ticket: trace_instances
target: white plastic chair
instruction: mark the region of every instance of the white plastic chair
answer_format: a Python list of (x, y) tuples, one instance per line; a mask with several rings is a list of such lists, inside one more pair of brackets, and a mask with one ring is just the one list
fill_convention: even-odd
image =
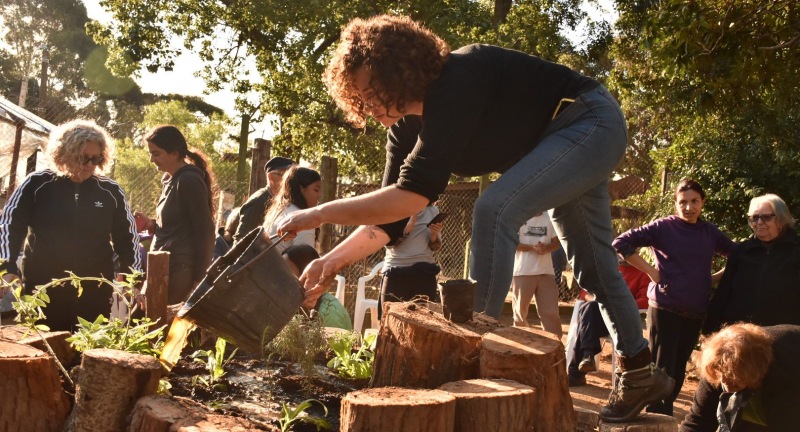
[(346, 279), (340, 275), (336, 275), (335, 278), (337, 285), (335, 296), (343, 306), (345, 303), (345, 299)]
[(379, 324), (377, 316), (378, 299), (367, 299), (365, 296), (366, 283), (370, 281), (376, 277), (383, 266), (383, 262), (379, 262), (372, 269), (369, 274), (363, 276), (358, 279), (354, 314), (353, 318), (354, 324), (354, 332), (361, 333), (363, 327), (363, 323), (367, 310), (371, 310), (371, 324), (373, 328), (378, 328)]

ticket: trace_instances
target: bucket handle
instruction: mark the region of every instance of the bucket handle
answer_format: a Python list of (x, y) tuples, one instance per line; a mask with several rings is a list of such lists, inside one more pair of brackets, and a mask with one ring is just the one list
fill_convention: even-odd
[(278, 238), (278, 236), (276, 235), (269, 238), (271, 240), (277, 238), (277, 240), (261, 252), (255, 257), (233, 273), (229, 275), (228, 280), (234, 280), (236, 276), (248, 268), (255, 262), (260, 258), (285, 239), (291, 232), (287, 232)]

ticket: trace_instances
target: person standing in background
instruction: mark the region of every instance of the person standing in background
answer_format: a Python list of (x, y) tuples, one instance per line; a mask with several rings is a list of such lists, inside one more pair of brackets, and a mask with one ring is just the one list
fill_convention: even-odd
[[(96, 173), (98, 169), (103, 173), (113, 158), (113, 144), (107, 132), (92, 121), (73, 120), (58, 127), (51, 135), (47, 150), (54, 167), (30, 174), (11, 196), (0, 218), (0, 269), (6, 271), (3, 279), (10, 283), (22, 277), (24, 281), (24, 291), (30, 295), (37, 286), (46, 284), (55, 278), (66, 278), (68, 271), (80, 277), (103, 277), (110, 280), (114, 279), (114, 254), (118, 254), (121, 271), (141, 271), (139, 239), (125, 194), (117, 182)], [(51, 302), (42, 309), (46, 317), (43, 323), (53, 331), (74, 331), (78, 316), (92, 322), (100, 315), (109, 316), (113, 289), (110, 285), (87, 281), (81, 284), (84, 292), (78, 297), (77, 289), (70, 284), (46, 290)], [(25, 245), (21, 269), (17, 267), (17, 260), (24, 241)], [(0, 295), (5, 290), (0, 286)]]
[(150, 161), (164, 174), (162, 178), (162, 193), (157, 204), (155, 220), (137, 212), (136, 217), (144, 219), (144, 226), (155, 235), (150, 247), (152, 251), (170, 251), (168, 305), (183, 302), (202, 279), (210, 263), (215, 239), (215, 230), (212, 191), (213, 180), (206, 159), (198, 152), (190, 151), (184, 136), (176, 126), (162, 125), (151, 129), (144, 137), (150, 156)]
[[(295, 165), (289, 168), (283, 177), (278, 194), (273, 198), (264, 220), (264, 225), (270, 238), (275, 238), (277, 231), (277, 226), (284, 218), (297, 211), (315, 207), (318, 203), (321, 190), (321, 175), (315, 170)], [(305, 244), (315, 249), (316, 243), (316, 229), (309, 229), (301, 232), (291, 239), (286, 239), (275, 248), (280, 252), (291, 246)]]
[(265, 216), (274, 196), (278, 195), (285, 172), (295, 163), (292, 160), (284, 157), (272, 157), (265, 165), (265, 169), (267, 181), (267, 185), (253, 193), (241, 207), (239, 212), (238, 221), (238, 225), (233, 236), (234, 243), (239, 241), (253, 230), (261, 226), (265, 220)]
[(528, 220), (519, 230), (519, 244), (516, 250), (512, 283), (512, 302), (515, 327), (529, 327), (527, 317), (531, 301), (534, 297), (537, 311), (544, 330), (555, 335), (560, 339), (562, 334), (561, 322), (558, 308), (559, 290), (554, 278), (554, 270), (552, 261), (551, 252), (561, 247), (549, 216), (546, 211)]

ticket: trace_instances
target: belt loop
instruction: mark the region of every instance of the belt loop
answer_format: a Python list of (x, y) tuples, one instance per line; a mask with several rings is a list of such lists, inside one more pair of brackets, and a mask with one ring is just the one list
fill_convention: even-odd
[(559, 102), (557, 106), (552, 115), (551, 120), (555, 119), (558, 114), (559, 114), (562, 107), (565, 108), (570, 104), (576, 101), (574, 100), (576, 99), (566, 98), (562, 98)]

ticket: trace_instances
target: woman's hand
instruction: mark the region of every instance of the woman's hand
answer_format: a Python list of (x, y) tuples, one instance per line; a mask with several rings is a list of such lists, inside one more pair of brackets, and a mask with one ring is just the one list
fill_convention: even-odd
[(316, 304), (319, 297), (326, 292), (340, 269), (345, 266), (335, 260), (325, 257), (312, 261), (303, 271), (300, 277), (300, 282), (303, 286), (305, 290), (305, 298), (303, 306), (312, 310)]
[(295, 237), (297, 232), (310, 229), (314, 229), (320, 226), (323, 222), (322, 215), (318, 208), (308, 208), (310, 209), (300, 210), (289, 214), (280, 224), (277, 230), (277, 234), (281, 236), (286, 233), (291, 233), (287, 238), (287, 240)]
[(430, 238), (432, 242), (439, 240), (441, 231), (443, 226), (444, 225), (441, 222), (437, 223), (433, 223), (429, 225), (430, 233)]
[(134, 217), (138, 231), (147, 231), (150, 233), (154, 233), (155, 229), (155, 220), (151, 219), (145, 214), (138, 211), (134, 213)]

